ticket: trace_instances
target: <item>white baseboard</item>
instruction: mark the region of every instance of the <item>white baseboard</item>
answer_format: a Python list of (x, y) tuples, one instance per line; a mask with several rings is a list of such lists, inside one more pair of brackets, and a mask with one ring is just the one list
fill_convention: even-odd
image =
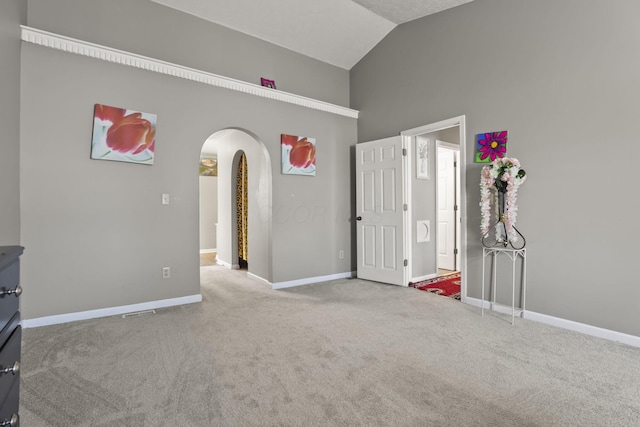
[(255, 279), (269, 286), (270, 287), (272, 287), (272, 283), (267, 280), (259, 276), (249, 272), (247, 272), (247, 276), (251, 278)]
[(222, 260), (218, 258), (216, 258), (216, 264), (217, 264), (229, 269), (233, 269), (236, 270), (240, 268), (239, 264), (232, 264)]
[(31, 319), (23, 319), (21, 323), (23, 328), (32, 328), (65, 323), (96, 318), (105, 317), (135, 312), (155, 309), (201, 302), (202, 298), (201, 294), (197, 294), (183, 297), (153, 301), (123, 306), (114, 307), (57, 315), (48, 316)]
[(200, 249), (200, 254), (212, 253), (217, 252), (217, 249), (213, 248), (214, 249)]
[(569, 320), (529, 311), (525, 311), (524, 318), (550, 325), (583, 333), (589, 335), (626, 344), (635, 347), (640, 347), (640, 337), (598, 327)]
[(435, 278), (439, 275), (436, 273), (432, 274), (430, 274), (413, 278), (409, 281), (412, 283), (415, 283), (427, 280), (434, 278)]
[(342, 273), (323, 276), (320, 276), (290, 281), (273, 283), (272, 286), (273, 289), (281, 289), (304, 285), (307, 285), (316, 283), (342, 279), (354, 277), (352, 272), (348, 272), (346, 273)]
[[(640, 337), (594, 326), (565, 319), (526, 310), (519, 317), (523, 317), (526, 319), (553, 326), (574, 331), (588, 335), (604, 339), (621, 343), (640, 348)], [(511, 307), (497, 304), (495, 304), (495, 311), (504, 314), (511, 315)], [(481, 307), (482, 302), (480, 299), (467, 297), (464, 302), (474, 306)], [(491, 310), (491, 302), (484, 300), (484, 307)]]
[[(504, 305), (496, 303), (492, 303), (491, 301), (486, 300), (482, 301), (476, 298), (465, 298), (465, 303), (478, 307), (484, 305), (484, 309), (497, 312), (503, 314), (508, 315), (512, 315), (512, 310), (511, 306)], [(516, 317), (522, 317), (521, 311), (520, 314), (516, 314)], [(516, 311), (520, 311), (519, 310), (516, 306)]]

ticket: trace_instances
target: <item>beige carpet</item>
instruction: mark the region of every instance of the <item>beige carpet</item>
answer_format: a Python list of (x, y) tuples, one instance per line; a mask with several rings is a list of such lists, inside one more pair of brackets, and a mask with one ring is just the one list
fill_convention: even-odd
[(206, 266), (203, 271), (203, 303), (160, 310), (155, 315), (127, 318), (115, 317), (26, 330), (23, 345), (21, 409), (22, 427), (67, 426), (637, 426), (640, 419), (640, 349), (622, 345), (520, 319), (513, 325), (494, 313), (480, 317), (477, 308), (411, 288), (403, 288), (356, 280), (342, 280), (275, 292), (241, 272)]

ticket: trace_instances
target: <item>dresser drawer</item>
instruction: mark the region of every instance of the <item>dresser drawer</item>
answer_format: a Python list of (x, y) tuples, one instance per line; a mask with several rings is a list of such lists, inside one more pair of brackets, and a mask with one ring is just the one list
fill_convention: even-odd
[(4, 345), (9, 339), (11, 335), (20, 324), (20, 312), (16, 312), (13, 316), (0, 332), (0, 351), (4, 346)]
[[(19, 410), (19, 381), (15, 381), (12, 388), (5, 401), (0, 404), (0, 425), (3, 425), (17, 427), (20, 425), (18, 412)], [(15, 423), (11, 423), (12, 420)]]
[(17, 325), (10, 337), (0, 350), (0, 402), (4, 402), (14, 386), (14, 383), (19, 383), (19, 378), (20, 374), (19, 369), (19, 365), (21, 349), (21, 327)]
[(16, 293), (5, 294), (4, 292), (16, 290), (19, 284), (19, 261), (16, 257), (13, 261), (5, 265), (0, 270), (0, 330), (3, 329), (6, 324), (18, 309), (19, 300)]

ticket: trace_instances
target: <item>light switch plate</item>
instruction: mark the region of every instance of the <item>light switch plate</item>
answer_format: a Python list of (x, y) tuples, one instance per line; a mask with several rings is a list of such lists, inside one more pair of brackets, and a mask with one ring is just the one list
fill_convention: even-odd
[(163, 193), (162, 196), (162, 204), (165, 205), (169, 205), (170, 203), (170, 195), (165, 193)]

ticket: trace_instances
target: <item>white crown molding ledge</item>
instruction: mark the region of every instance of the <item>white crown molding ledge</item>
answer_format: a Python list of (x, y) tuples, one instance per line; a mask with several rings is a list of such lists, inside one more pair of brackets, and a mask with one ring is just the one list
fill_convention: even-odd
[(26, 42), (66, 52), (154, 72), (248, 94), (334, 114), (351, 118), (358, 119), (359, 111), (317, 100), (281, 91), (272, 89), (203, 71), (160, 60), (92, 43), (26, 26), (21, 26), (21, 39)]

